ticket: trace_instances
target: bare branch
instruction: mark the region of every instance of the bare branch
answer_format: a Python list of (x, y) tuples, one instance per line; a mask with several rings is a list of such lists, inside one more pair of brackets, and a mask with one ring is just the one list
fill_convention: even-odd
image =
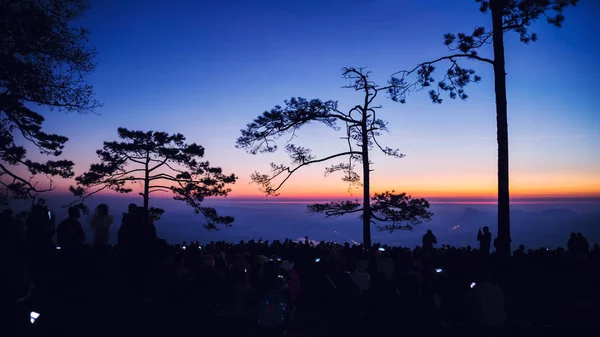
[[(293, 168), (283, 165), (271, 164), (272, 171), (270, 175), (256, 172), (251, 176), (253, 182), (259, 185), (259, 189), (268, 196), (277, 196), (279, 190), (292, 175), (301, 168), (305, 166), (330, 160), (338, 157), (352, 155), (362, 155), (362, 153), (357, 151), (349, 151), (332, 155), (324, 158), (311, 160), (303, 162)], [(286, 175), (281, 182), (274, 187), (273, 188), (272, 181), (282, 174)]]
[(480, 57), (476, 55), (462, 54), (455, 54), (444, 56), (434, 60), (421, 63), (413, 68), (409, 70), (404, 70), (398, 71), (392, 74), (392, 76), (401, 75), (404, 77), (413, 74), (421, 69), (425, 66), (430, 66), (445, 60), (451, 60), (461, 58), (473, 59), (488, 63), (492, 65), (494, 64), (493, 60), (485, 58)]
[(149, 169), (149, 172), (151, 172), (165, 165), (169, 159), (167, 158), (169, 157), (165, 157), (161, 162), (160, 160), (160, 163), (153, 167)]
[(336, 121), (346, 121), (352, 123), (359, 122), (346, 115), (336, 113), (337, 109), (337, 102), (331, 101), (323, 102), (317, 99), (309, 100), (302, 98), (292, 98), (288, 101), (285, 101), (285, 107), (277, 106), (270, 110), (265, 112), (251, 123), (247, 124), (246, 129), (241, 130), (242, 136), (237, 139), (236, 146), (238, 148), (244, 149), (250, 153), (255, 154), (261, 152), (274, 152), (278, 148), (275, 144), (275, 140), (283, 135), (293, 131), (311, 122), (317, 122), (322, 123), (329, 127), (337, 130)]
[[(423, 62), (416, 67), (410, 70), (397, 72), (402, 77), (392, 77), (388, 91), (390, 98), (396, 102), (405, 103), (407, 96), (413, 91), (419, 91), (430, 86), (437, 81), (431, 76), (435, 69), (434, 64), (443, 61), (448, 61), (452, 64), (445, 74), (443, 80), (438, 83), (435, 90), (429, 90), (430, 97), (434, 103), (442, 103), (440, 96), (440, 90), (449, 92), (451, 99), (458, 97), (465, 101), (468, 97), (465, 93), (463, 88), (469, 83), (474, 82), (479, 82), (481, 78), (471, 69), (467, 69), (460, 67), (456, 61), (456, 58), (465, 58), (478, 60), (493, 64), (493, 61), (475, 55), (461, 54), (456, 54), (439, 58), (433, 61)], [(416, 72), (416, 77), (412, 82), (407, 79)], [(450, 81), (449, 85), (444, 81)]]
[(149, 189), (148, 193), (161, 192), (168, 193), (172, 192), (172, 187), (168, 186), (153, 186), (153, 187)]
[(76, 204), (84, 204), (85, 200), (94, 195), (104, 190), (109, 188), (109, 185), (104, 185), (99, 188), (92, 191), (89, 189), (76, 188), (72, 186), (69, 188), (72, 193), (76, 196), (80, 198), (78, 199), (73, 201), (62, 207), (68, 207), (72, 206)]
[(9, 186), (15, 186), (15, 181), (22, 185), (19, 185), (20, 189), (24, 186), (26, 186), (27, 193), (32, 192), (38, 193), (47, 192), (48, 192), (54, 189), (53, 188), (45, 189), (41, 189), (41, 190), (36, 188), (36, 185), (32, 184), (31, 181), (28, 181), (20, 177), (13, 173), (6, 167), (0, 163), (0, 176), (6, 174), (10, 176), (13, 180), (13, 184), (3, 185), (10, 189)]

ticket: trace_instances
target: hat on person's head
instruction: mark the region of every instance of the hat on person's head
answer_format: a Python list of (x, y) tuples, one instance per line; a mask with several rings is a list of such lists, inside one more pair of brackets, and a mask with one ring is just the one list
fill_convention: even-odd
[(281, 268), (285, 270), (292, 270), (295, 264), (287, 260), (284, 260), (281, 264)]

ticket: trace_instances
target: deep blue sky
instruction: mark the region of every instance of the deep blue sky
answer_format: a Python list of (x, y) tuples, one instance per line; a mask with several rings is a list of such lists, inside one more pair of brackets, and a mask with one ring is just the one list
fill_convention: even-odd
[[(265, 171), (270, 160), (286, 161), (283, 155), (253, 157), (233, 148), (240, 129), (263, 111), (292, 96), (339, 100), (342, 107), (353, 106), (359, 96), (343, 88), (340, 69), (345, 66), (369, 66), (374, 79), (383, 85), (392, 73), (446, 53), (442, 37), (445, 32), (471, 32), (476, 25), (489, 26), (490, 16), (479, 13), (475, 0), (435, 1), (362, 0), (326, 1), (182, 1), (97, 0), (80, 23), (92, 30), (91, 41), (98, 51), (98, 68), (90, 79), (104, 105), (99, 116), (58, 115), (48, 119), (49, 130), (64, 134), (72, 138), (64, 154), (76, 162), (78, 174), (87, 167), (104, 140), (115, 139), (117, 127), (180, 132), (207, 148), (206, 158), (241, 177), (233, 195), (255, 194), (255, 186), (248, 186), (248, 175), (255, 170)], [(515, 33), (506, 36), (512, 186), (515, 193), (534, 194), (552, 190), (558, 194), (575, 193), (584, 187), (600, 195), (600, 119), (597, 106), (597, 81), (600, 77), (598, 40), (600, 1), (584, 0), (579, 6), (567, 9), (564, 27), (558, 30), (543, 22), (532, 26), (540, 41), (528, 46), (520, 44)], [(381, 140), (407, 154), (405, 159), (395, 160), (375, 155), (374, 188), (395, 188), (422, 195), (487, 195), (494, 193), (496, 181), (495, 112), (491, 68), (475, 64), (483, 79), (482, 83), (469, 87), (469, 102), (445, 102), (442, 106), (430, 104), (425, 93), (413, 95), (405, 106), (382, 97), (379, 102), (385, 107), (381, 113), (390, 123), (392, 134)], [(292, 181), (284, 194), (343, 194), (347, 188), (335, 177), (323, 178), (322, 166), (306, 170)], [(316, 154), (324, 155), (344, 147), (336, 135), (316, 125), (301, 132), (300, 144), (315, 148)]]

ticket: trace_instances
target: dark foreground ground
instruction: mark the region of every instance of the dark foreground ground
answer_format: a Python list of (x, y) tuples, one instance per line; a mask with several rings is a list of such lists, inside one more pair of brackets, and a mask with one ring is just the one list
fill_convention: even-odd
[[(2, 336), (178, 336), (205, 335), (240, 336), (266, 336), (256, 330), (256, 305), (265, 281), (258, 276), (268, 263), (279, 267), (277, 259), (295, 261), (294, 268), (300, 279), (297, 305), (286, 336), (374, 336), (388, 331), (389, 335), (450, 336), (486, 336), (480, 332), (471, 332), (473, 309), (469, 284), (484, 271), (493, 277), (488, 281), (499, 286), (504, 294), (506, 323), (492, 333), (497, 336), (595, 336), (600, 288), (600, 251), (597, 247), (587, 252), (550, 251), (545, 249), (518, 252), (508, 260), (500, 260), (493, 255), (486, 257), (475, 250), (447, 247), (428, 252), (397, 247), (386, 247), (384, 251), (332, 244), (306, 245), (286, 241), (282, 243), (247, 243), (240, 245), (218, 243), (200, 248), (169, 246), (145, 251), (134, 259), (128, 258), (117, 248), (102, 252), (86, 249), (70, 255), (64, 251), (48, 253), (45, 264), (35, 266), (42, 271), (30, 297), (18, 306), (16, 320), (21, 323), (31, 310), (41, 313), (35, 324), (22, 324), (18, 334), (2, 334)], [(371, 276), (369, 290), (359, 293), (354, 285), (343, 282), (345, 277), (361, 270)], [(394, 265), (393, 275), (384, 282), (378, 283), (386, 259)], [(439, 298), (440, 306), (430, 311), (426, 311), (429, 296)], [(241, 266), (248, 270), (248, 277), (237, 279), (232, 271)], [(418, 284), (406, 283), (406, 276), (418, 273)], [(260, 264), (260, 256), (271, 257), (272, 261)], [(240, 286), (248, 290), (239, 296), (235, 295)], [(419, 304), (406, 310), (406, 302)], [(435, 273), (435, 268), (443, 268), (443, 273)]]

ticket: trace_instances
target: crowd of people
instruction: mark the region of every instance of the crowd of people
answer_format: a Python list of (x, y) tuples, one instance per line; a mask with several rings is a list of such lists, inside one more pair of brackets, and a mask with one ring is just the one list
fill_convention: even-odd
[(584, 235), (572, 233), (565, 250), (530, 249), (520, 246), (510, 258), (501, 258), (491, 252), (492, 236), (487, 226), (477, 232), (479, 248), (439, 245), (432, 231), (428, 230), (419, 246), (411, 248), (376, 245), (369, 247), (345, 243), (302, 241), (251, 241), (238, 243), (214, 242), (204, 245), (194, 242), (171, 245), (156, 236), (156, 230), (145, 209), (132, 204), (122, 218), (116, 245), (109, 245), (109, 232), (114, 222), (106, 205), (98, 205), (91, 222), (94, 237), (86, 238), (81, 224), (79, 207), (70, 207), (68, 218), (58, 224), (45, 206), (35, 205), (24, 223), (7, 209), (0, 214), (0, 255), (3, 273), (1, 288), (2, 336), (158, 336), (196, 333), (235, 336), (293, 335), (298, 336), (374, 336), (385, 334), (419, 336), (582, 335), (597, 330), (594, 319), (599, 313), (600, 250), (597, 243), (591, 248)]

